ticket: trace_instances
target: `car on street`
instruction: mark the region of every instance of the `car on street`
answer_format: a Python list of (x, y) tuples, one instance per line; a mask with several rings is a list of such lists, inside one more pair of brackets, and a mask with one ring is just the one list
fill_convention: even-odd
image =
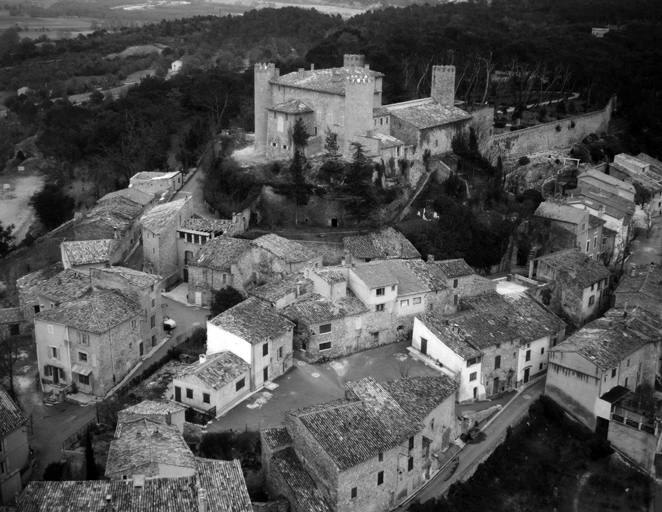
[(170, 331), (176, 328), (177, 324), (174, 320), (168, 317), (164, 317), (163, 326), (163, 327), (165, 331)]

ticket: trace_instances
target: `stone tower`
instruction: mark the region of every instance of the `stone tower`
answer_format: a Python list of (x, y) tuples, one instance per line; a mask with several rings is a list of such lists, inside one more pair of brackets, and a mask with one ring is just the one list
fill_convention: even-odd
[(364, 63), (365, 59), (364, 55), (360, 55), (344, 54), (344, 60), (343, 67), (347, 68), (356, 67), (364, 67)]
[(448, 66), (433, 66), (432, 73), (432, 85), (431, 96), (434, 101), (444, 106), (453, 106), (455, 97), (455, 66), (450, 65)]
[(372, 128), (373, 118), (373, 106), (375, 91), (375, 80), (373, 76), (361, 74), (357, 74), (348, 76), (345, 86), (345, 102), (344, 107), (345, 123), (344, 136), (345, 134), (344, 156), (349, 157), (351, 152), (350, 143), (364, 141), (359, 137), (365, 135)]
[(256, 63), (254, 77), (254, 111), (255, 133), (255, 149), (256, 153), (262, 154), (266, 152), (267, 142), (267, 124), (268, 108), (272, 106), (273, 102), (270, 81), (279, 78), (279, 71), (273, 63)]

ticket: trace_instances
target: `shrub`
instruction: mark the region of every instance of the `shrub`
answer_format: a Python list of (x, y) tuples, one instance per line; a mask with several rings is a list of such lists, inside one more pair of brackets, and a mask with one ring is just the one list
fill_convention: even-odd
[(527, 156), (523, 156), (519, 158), (518, 162), (520, 166), (526, 165), (530, 163), (530, 158)]
[(559, 132), (561, 131), (561, 126), (559, 125), (556, 126), (556, 131)]
[(575, 128), (576, 124), (574, 121), (571, 121), (570, 126), (570, 128)]
[(601, 459), (610, 455), (614, 452), (609, 441), (596, 435), (591, 439), (588, 443), (589, 456), (593, 461)]
[(64, 476), (65, 463), (61, 462), (53, 462), (46, 467), (43, 476), (43, 481), (62, 481)]

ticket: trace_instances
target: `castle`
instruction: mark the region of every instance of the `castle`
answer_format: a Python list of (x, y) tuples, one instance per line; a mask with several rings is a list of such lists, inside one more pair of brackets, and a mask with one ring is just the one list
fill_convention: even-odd
[(279, 69), (272, 64), (255, 64), (255, 148), (257, 153), (264, 154), (271, 159), (291, 158), (294, 152), (292, 134), (295, 122), (301, 117), (309, 136), (306, 152), (309, 156), (323, 153), (327, 130), (336, 133), (340, 151), (345, 158), (351, 157), (351, 142), (361, 143), (369, 155), (382, 160), (420, 157), (428, 148), (432, 154), (450, 152), (453, 136), (464, 131), (472, 119), (472, 115), (454, 106), (455, 66), (433, 66), (431, 97), (382, 106), (382, 87), (384, 74), (370, 69), (364, 62), (364, 55), (344, 55), (344, 67), (318, 70), (312, 65), (310, 70), (303, 69), (281, 76)]

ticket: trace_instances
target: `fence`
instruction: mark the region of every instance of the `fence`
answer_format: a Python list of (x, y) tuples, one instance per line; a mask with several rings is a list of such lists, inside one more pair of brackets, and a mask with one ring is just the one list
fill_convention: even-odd
[(72, 435), (67, 438), (62, 444), (62, 450), (69, 450), (77, 443), (87, 435), (91, 430), (97, 426), (97, 418), (95, 417), (77, 431)]
[(207, 411), (199, 411), (190, 407), (185, 410), (185, 420), (186, 422), (198, 425), (205, 425), (216, 418), (216, 405)]

